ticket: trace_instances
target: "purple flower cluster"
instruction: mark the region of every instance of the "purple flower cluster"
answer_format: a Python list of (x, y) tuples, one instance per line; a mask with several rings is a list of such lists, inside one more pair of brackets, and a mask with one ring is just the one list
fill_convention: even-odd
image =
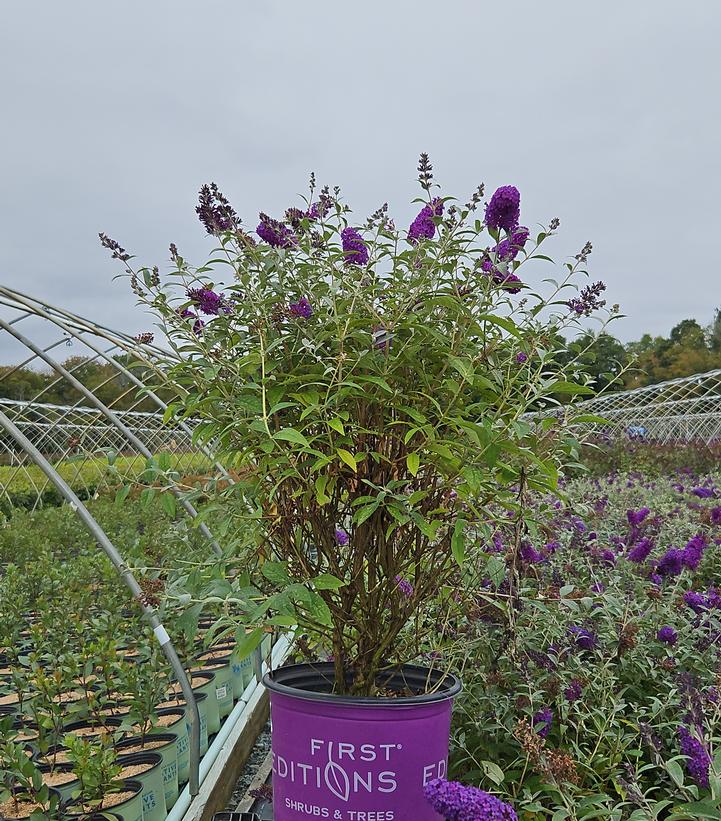
[(230, 310), (224, 295), (217, 293), (210, 288), (205, 286), (198, 288), (191, 288), (187, 289), (187, 297), (200, 312), (207, 315), (217, 315), (222, 311), (227, 314)]
[(670, 548), (662, 557), (658, 562), (656, 568), (656, 572), (663, 577), (674, 577), (680, 574), (684, 565), (684, 551), (676, 548)]
[(681, 754), (687, 757), (686, 768), (689, 774), (701, 787), (709, 788), (709, 770), (711, 762), (711, 758), (703, 743), (693, 736), (685, 726), (681, 725), (678, 730)]
[(197, 314), (187, 308), (178, 309), (178, 314), (181, 319), (189, 319), (191, 318), (195, 320), (193, 324), (192, 329), (197, 337), (201, 334), (205, 324), (197, 315)]
[(697, 569), (703, 556), (704, 551), (707, 546), (707, 542), (705, 538), (702, 534), (696, 534), (684, 547), (682, 560), (685, 567), (691, 570)]
[(637, 527), (647, 518), (650, 513), (650, 508), (644, 507), (637, 511), (631, 510), (627, 510), (626, 514), (629, 524), (633, 527)]
[(567, 301), (567, 305), (572, 312), (579, 316), (590, 316), (593, 311), (601, 308), (606, 304), (605, 300), (600, 299), (600, 295), (606, 288), (605, 284), (600, 281), (583, 288), (579, 296)]
[(407, 580), (400, 575), (396, 575), (394, 580), (397, 584), (398, 589), (405, 597), (409, 598), (413, 595), (414, 589), (412, 584)]
[(538, 563), (544, 560), (544, 556), (540, 553), (527, 541), (523, 541), (520, 546), (520, 556), (523, 561), (530, 563)]
[(676, 644), (678, 637), (677, 633), (672, 626), (665, 625), (658, 631), (657, 636), (658, 641), (668, 644), (672, 646)]
[(349, 535), (343, 528), (335, 527), (335, 538), (338, 545), (343, 546), (347, 545), (349, 541)]
[(448, 821), (518, 821), (517, 815), (511, 806), (492, 795), (475, 787), (463, 785), (457, 782), (449, 782), (442, 779), (434, 779), (424, 786), (424, 795), (435, 811)]
[(564, 691), (564, 696), (569, 703), (572, 703), (580, 699), (582, 694), (583, 688), (581, 682), (577, 679), (573, 679)]
[(524, 247), (529, 237), (529, 229), (525, 227), (521, 226), (512, 231), (511, 237), (503, 240), (495, 246), (494, 251), (498, 260), (505, 261), (513, 260)]
[(588, 630), (579, 626), (573, 626), (569, 628), (569, 632), (573, 637), (577, 647), (583, 650), (593, 650), (596, 645), (596, 638), (594, 634)]
[(294, 233), (286, 226), (282, 223), (261, 212), (259, 216), (260, 221), (256, 229), (258, 236), (273, 247), (286, 248), (290, 248), (297, 245), (297, 239)]
[(311, 305), (307, 298), (303, 297), (297, 302), (289, 304), (289, 311), (290, 315), (296, 318), (300, 318), (307, 319), (311, 317), (313, 313), (313, 310)]
[(239, 227), (240, 221), (231, 205), (219, 190), (215, 183), (202, 186), (199, 193), (199, 203), (196, 209), (196, 213), (209, 234), (217, 235), (224, 232), (234, 230)]
[(684, 594), (683, 599), (685, 604), (698, 614), (710, 609), (721, 609), (721, 594), (716, 588), (710, 588), (705, 594), (695, 591), (688, 591)]
[(545, 707), (533, 715), (533, 724), (537, 734), (542, 738), (546, 738), (551, 728), (554, 716), (554, 714), (550, 707)]
[(638, 564), (643, 563), (648, 557), (653, 547), (653, 542), (648, 538), (644, 537), (637, 542), (629, 552), (627, 556), (628, 560)]
[(350, 264), (359, 265), (367, 265), (369, 258), (369, 251), (358, 230), (354, 228), (348, 227), (341, 232), (342, 246), (346, 265)]
[(486, 225), (493, 230), (504, 229), (509, 232), (517, 228), (520, 215), (520, 193), (516, 187), (510, 185), (499, 187), (493, 194), (486, 208), (485, 217)]
[(444, 209), (444, 202), (439, 198), (435, 198), (427, 205), (422, 209), (410, 225), (408, 233), (408, 242), (415, 245), (423, 238), (432, 239), (435, 234), (436, 226), (433, 218), (442, 216)]
[(527, 354), (521, 351), (522, 352), (518, 352), (515, 356), (515, 360), (517, 364), (524, 364), (528, 359), (528, 358)]
[(703, 487), (696, 487), (691, 491), (693, 495), (697, 496), (699, 498), (711, 498), (715, 496), (715, 492), (713, 488)]

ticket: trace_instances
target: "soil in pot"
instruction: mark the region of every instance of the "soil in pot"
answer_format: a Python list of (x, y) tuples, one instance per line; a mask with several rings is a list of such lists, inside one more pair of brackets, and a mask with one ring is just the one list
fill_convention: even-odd
[(120, 756), (117, 761), (123, 768), (118, 777), (123, 780), (138, 780), (143, 786), (141, 797), (143, 816), (144, 821), (164, 821), (167, 812), (162, 772), (162, 757), (159, 753), (151, 752), (142, 752)]
[(125, 731), (119, 729), (122, 723), (122, 719), (109, 717), (108, 718), (103, 717), (102, 722), (92, 721), (74, 721), (63, 726), (63, 733), (70, 733), (84, 738), (106, 736), (122, 736), (127, 735)]
[(55, 789), (59, 793), (62, 800), (66, 801), (71, 798), (73, 791), (80, 785), (77, 776), (72, 769), (72, 765), (68, 763), (62, 764), (57, 763), (54, 767), (47, 764), (39, 764), (38, 766), (42, 774), (43, 781), (47, 786)]
[(231, 668), (229, 661), (208, 661), (202, 662), (200, 666), (192, 668), (191, 672), (211, 672), (215, 674), (214, 686), (212, 690), (209, 694), (209, 698), (215, 697), (218, 707), (219, 719), (221, 720), (232, 712), (234, 692)]
[[(215, 686), (215, 676), (213, 672), (193, 672), (191, 686), (194, 692), (204, 693), (207, 697), (204, 703), (207, 720), (207, 731), (209, 737), (217, 733), (220, 727), (220, 715), (218, 709), (218, 704), (217, 697), (214, 690)], [(178, 695), (182, 693), (182, 689), (179, 683), (175, 682), (169, 687), (169, 695)]]
[(143, 813), (141, 796), (143, 787), (139, 781), (129, 780), (122, 783), (117, 792), (106, 794), (103, 799), (102, 806), (89, 806), (71, 805), (66, 811), (69, 818), (83, 817), (83, 821), (87, 818), (98, 818), (107, 813), (121, 816), (124, 821), (143, 821)]
[[(118, 743), (115, 747), (117, 754), (121, 756), (137, 753), (152, 752), (157, 753), (162, 756), (161, 770), (162, 774), (166, 808), (170, 809), (176, 801), (179, 792), (178, 775), (178, 733), (174, 732), (159, 732), (148, 735), (144, 738), (130, 738)], [(179, 732), (185, 734), (185, 728), (183, 723)], [(182, 721), (183, 714), (179, 713)]]
[(438, 821), (438, 816), (423, 796), (423, 784), (446, 775), (452, 702), (461, 685), (454, 676), (409, 665), (378, 678), (379, 689), (396, 697), (369, 698), (333, 695), (334, 667), (331, 663), (290, 665), (265, 676), (264, 683), (270, 691), (272, 726), (274, 821), (290, 821), (299, 817), (362, 818), (370, 816), (421, 821)]
[(33, 802), (23, 801), (16, 802), (11, 798), (0, 804), (0, 819), (11, 821), (19, 821), (29, 818), (33, 812), (39, 811), (43, 812), (43, 807)]

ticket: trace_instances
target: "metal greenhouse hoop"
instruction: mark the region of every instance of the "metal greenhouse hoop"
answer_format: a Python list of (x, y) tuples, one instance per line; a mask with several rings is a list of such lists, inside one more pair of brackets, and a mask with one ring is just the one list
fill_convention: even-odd
[[(181, 421), (170, 430), (158, 411), (165, 411), (168, 404), (131, 371), (124, 359), (130, 356), (176, 393), (178, 389), (164, 378), (164, 368), (173, 356), (157, 347), (136, 340), (11, 289), (0, 286), (0, 327), (23, 355), (19, 365), (0, 371), (0, 384), (19, 369), (41, 364), (52, 371), (54, 379), (28, 399), (0, 400), (0, 457), (14, 468), (10, 481), (1, 487), (0, 499), (12, 503), (8, 490), (16, 476), (23, 476), (35, 497), (32, 508), (39, 506), (49, 485), (68, 503), (100, 546), (139, 605), (179, 683), (189, 710), (190, 734), (190, 796), (199, 792), (200, 750), (200, 717), (191, 686), (169, 635), (153, 606), (143, 597), (141, 587), (122, 556), (80, 498), (52, 463), (75, 459), (82, 467), (95, 453), (112, 449), (130, 451), (133, 459), (152, 460), (154, 450), (166, 448), (177, 451), (182, 447), (201, 456), (206, 465), (227, 481), (233, 481), (208, 448), (194, 446), (191, 427)], [(61, 346), (79, 343), (87, 354), (73, 363), (62, 364), (50, 353)], [(94, 363), (107, 370), (100, 383), (91, 387), (83, 381), (83, 368)], [(50, 389), (69, 389), (75, 401), (71, 404), (59, 405), (45, 401)], [(174, 482), (168, 486), (188, 518), (197, 518), (197, 511), (181, 494)], [(97, 394), (116, 380), (124, 389), (111, 401), (103, 402)], [(204, 521), (197, 528), (218, 556), (223, 551)], [(86, 436), (93, 447), (84, 453), (73, 453)], [(47, 336), (48, 329), (54, 335), (49, 344), (39, 345), (32, 336)], [(41, 482), (28, 468), (36, 465), (45, 479)], [(92, 496), (98, 489), (84, 485), (85, 496)], [(138, 410), (143, 403), (152, 405), (154, 412)], [(112, 405), (128, 405), (123, 409)]]

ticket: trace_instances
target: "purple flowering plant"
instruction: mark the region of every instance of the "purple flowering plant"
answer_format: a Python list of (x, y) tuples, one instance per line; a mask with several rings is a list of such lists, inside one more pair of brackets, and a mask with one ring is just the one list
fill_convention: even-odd
[[(513, 185), (499, 187), (482, 210), (480, 189), (465, 206), (436, 189), (425, 154), (418, 165), (423, 193), (414, 216), (397, 229), (385, 205), (365, 221), (354, 216), (337, 189), (316, 191), (314, 177), (306, 201), (277, 218), (262, 211), (252, 232), (214, 184), (203, 188), (197, 216), (217, 244), (209, 261), (195, 268), (174, 250), (169, 271), (131, 267), (130, 257), (122, 259), (141, 303), (155, 313), (173, 352), (168, 383), (179, 388), (166, 416), (194, 421), (197, 441), (209, 444), (239, 478), (212, 503), (223, 508), (226, 526), (258, 534), (251, 548), (226, 560), (245, 570), (228, 576), (227, 595), (240, 603), (244, 652), (251, 652), (270, 625), (303, 633), (334, 658), (337, 688), (373, 695), (380, 670), (417, 658), (419, 641), (438, 621), (425, 618), (430, 603), (450, 618), (461, 613), (466, 579), (488, 558), (474, 548), (511, 516), (518, 534), (537, 525), (526, 521), (525, 496), (534, 492), (558, 493), (558, 477), (577, 456), (579, 443), (572, 429), (573, 411), (532, 424), (523, 417), (528, 411), (557, 407), (568, 398), (593, 393), (572, 359), (561, 364), (557, 355), (562, 332), (578, 324), (578, 311), (569, 310), (567, 294), (584, 275), (588, 248), (567, 265), (557, 282), (542, 277), (539, 264), (552, 262), (539, 248), (558, 230), (558, 219), (534, 233), (521, 225), (521, 194)], [(510, 585), (514, 592), (521, 566), (521, 536), (515, 540)]]

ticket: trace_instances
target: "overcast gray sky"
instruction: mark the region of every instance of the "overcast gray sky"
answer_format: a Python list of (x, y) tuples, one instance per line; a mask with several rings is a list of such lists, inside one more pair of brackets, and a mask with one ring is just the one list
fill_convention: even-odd
[(248, 225), (254, 228), (259, 209), (279, 216), (315, 171), (321, 183), (339, 184), (360, 220), (387, 199), (399, 225), (413, 217), (417, 154), (428, 150), (445, 193), (466, 198), (481, 180), (489, 191), (512, 182), (522, 191), (522, 219), (529, 226), (559, 215), (563, 230), (552, 251), (560, 260), (592, 239), (591, 274), (607, 282), (609, 303), (618, 302), (628, 317), (613, 327), (622, 340), (663, 332), (686, 316), (709, 322), (720, 303), (715, 246), (720, 221), (721, 3), (716, 0), (660, 0), (445, 2), (242, 2), (238, 0), (75, 0), (36, 2), (4, 3), (0, 24), (1, 142), (0, 281), (132, 333), (147, 327), (124, 281), (111, 281), (117, 269), (97, 243), (97, 231), (107, 232), (146, 263), (164, 262), (170, 240), (198, 263), (211, 246), (194, 214), (197, 189), (206, 181), (216, 181)]

